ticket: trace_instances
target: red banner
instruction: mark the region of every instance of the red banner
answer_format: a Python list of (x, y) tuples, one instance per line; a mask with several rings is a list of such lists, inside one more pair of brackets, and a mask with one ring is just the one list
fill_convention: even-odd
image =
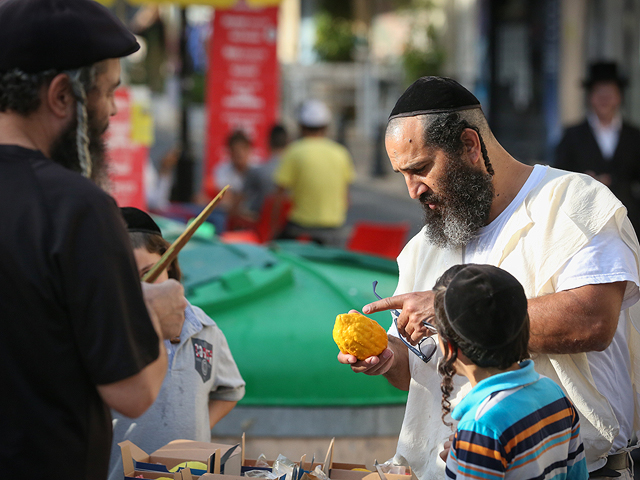
[(234, 129), (241, 129), (252, 139), (255, 157), (265, 159), (268, 153), (268, 133), (277, 119), (279, 102), (279, 73), (276, 49), (278, 7), (261, 8), (253, 9), (241, 4), (230, 10), (216, 11), (213, 21), (213, 31), (209, 47), (209, 63), (207, 83), (207, 103), (208, 111), (207, 146), (203, 184), (209, 195), (213, 194), (213, 171), (215, 166), (229, 158), (225, 140)]
[(118, 113), (110, 119), (110, 126), (106, 133), (107, 155), (107, 160), (111, 185), (111, 194), (115, 199), (119, 206), (131, 206), (145, 210), (146, 204), (144, 189), (144, 171), (148, 155), (148, 146), (134, 140), (133, 129), (132, 108), (133, 104), (131, 90), (126, 87), (121, 87), (115, 93), (115, 99)]

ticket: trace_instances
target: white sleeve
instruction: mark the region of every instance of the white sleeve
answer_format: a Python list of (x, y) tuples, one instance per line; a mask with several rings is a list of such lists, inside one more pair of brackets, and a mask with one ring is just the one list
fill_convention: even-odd
[(209, 398), (213, 400), (238, 401), (244, 397), (245, 391), (245, 383), (238, 369), (228, 345), (226, 338), (221, 330), (217, 326), (217, 352), (213, 361), (216, 363), (215, 372), (215, 378)]
[(612, 218), (598, 234), (584, 247), (568, 261), (559, 274), (557, 280), (556, 291), (564, 291), (588, 285), (627, 281), (622, 307), (623, 310), (628, 308), (640, 300), (640, 283), (638, 269), (634, 253), (621, 238), (614, 218)]

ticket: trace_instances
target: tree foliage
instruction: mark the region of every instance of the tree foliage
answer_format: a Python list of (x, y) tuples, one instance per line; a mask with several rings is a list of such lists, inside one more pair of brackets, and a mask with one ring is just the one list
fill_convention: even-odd
[(339, 17), (334, 17), (329, 13), (325, 11), (316, 15), (316, 40), (314, 45), (314, 49), (320, 60), (328, 62), (347, 62), (353, 60), (353, 54), (356, 38), (352, 30), (352, 21)]

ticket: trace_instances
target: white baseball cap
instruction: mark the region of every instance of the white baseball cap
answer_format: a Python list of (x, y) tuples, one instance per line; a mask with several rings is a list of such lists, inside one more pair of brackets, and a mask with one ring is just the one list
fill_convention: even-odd
[(306, 101), (301, 105), (298, 119), (300, 124), (305, 127), (316, 128), (326, 127), (331, 122), (331, 114), (326, 104), (318, 100), (311, 99)]

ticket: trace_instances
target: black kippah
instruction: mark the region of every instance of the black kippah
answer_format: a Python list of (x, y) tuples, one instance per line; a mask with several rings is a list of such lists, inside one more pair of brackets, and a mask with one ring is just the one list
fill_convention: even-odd
[(90, 65), (106, 59), (123, 57), (135, 52), (140, 48), (133, 34), (107, 8), (92, 0), (0, 0), (0, 72), (19, 69), (27, 73), (36, 73), (51, 69), (62, 70), (71, 70)]
[(120, 209), (127, 225), (127, 230), (130, 232), (137, 232), (155, 234), (162, 236), (160, 228), (152, 218), (145, 212), (139, 209), (132, 207), (123, 207)]
[(400, 117), (408, 117), (426, 114), (452, 112), (480, 107), (480, 103), (476, 97), (464, 87), (454, 80), (446, 77), (427, 76), (420, 78), (407, 88), (398, 100), (390, 115), (389, 120)]
[(509, 273), (495, 266), (487, 265), (468, 264), (458, 271), (448, 285), (444, 297), (444, 306), (450, 326), (463, 339), (478, 348), (486, 350), (494, 350), (506, 347), (518, 337), (526, 324), (528, 303), (523, 287), (518, 280)]

